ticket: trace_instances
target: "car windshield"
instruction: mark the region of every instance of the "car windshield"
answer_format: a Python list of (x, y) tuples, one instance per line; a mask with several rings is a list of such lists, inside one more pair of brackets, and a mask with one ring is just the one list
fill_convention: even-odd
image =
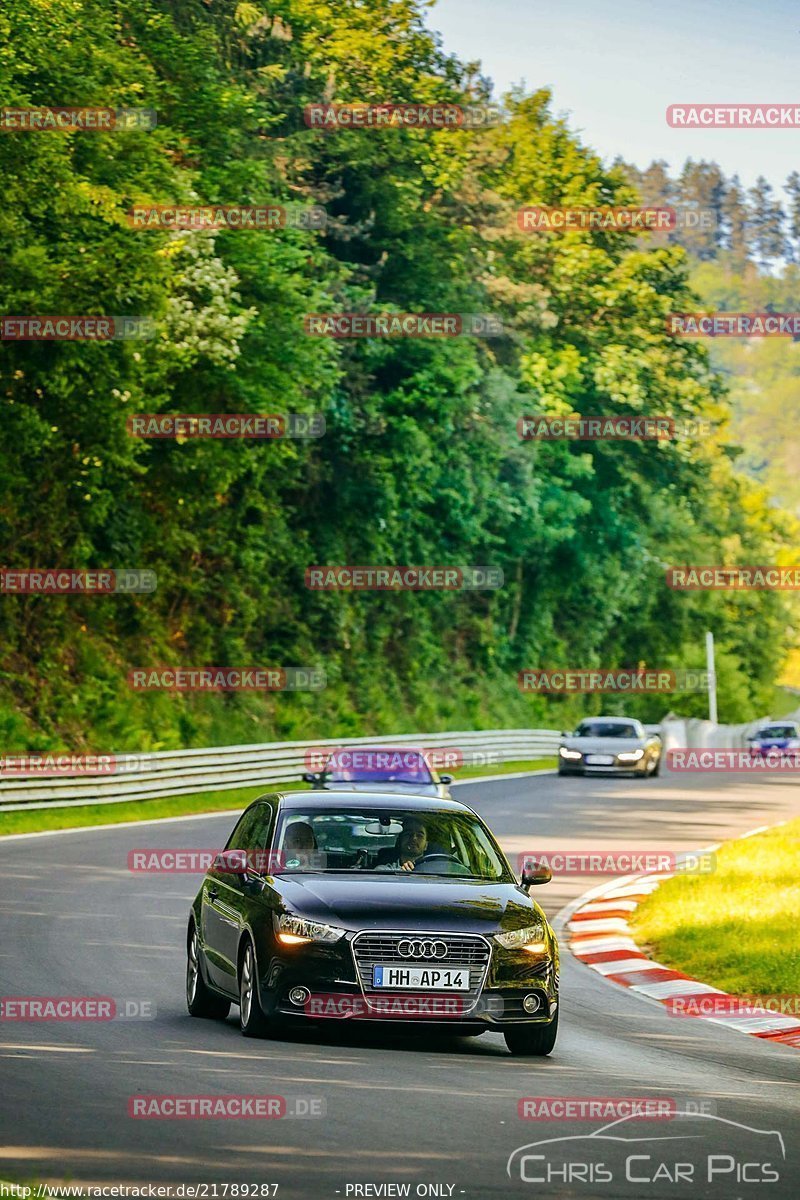
[(576, 731), (575, 737), (583, 737), (618, 738), (634, 738), (638, 736), (636, 727), (628, 722), (607, 722), (583, 722)]
[(275, 874), (302, 872), (349, 872), (367, 875), (387, 874), (439, 876), (451, 876), (498, 881), (511, 879), (507, 866), (480, 820), (471, 813), (438, 809), (384, 810), (374, 807), (335, 808), (310, 805), (301, 809), (291, 808), (280, 815), (273, 842), (271, 858)]
[(328, 758), (324, 771), (328, 782), (382, 782), (405, 783), (419, 785), (434, 783), (428, 764), (421, 752), (398, 749), (359, 749), (337, 751)]
[(798, 737), (798, 732), (797, 727), (793, 725), (773, 725), (760, 729), (755, 737), (761, 739), (770, 738), (781, 739)]

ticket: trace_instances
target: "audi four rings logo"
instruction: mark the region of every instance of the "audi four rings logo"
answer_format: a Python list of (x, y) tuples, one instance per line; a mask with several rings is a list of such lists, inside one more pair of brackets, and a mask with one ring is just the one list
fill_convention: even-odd
[(404, 939), (399, 942), (397, 949), (400, 956), (407, 958), (444, 959), (447, 955), (448, 949), (447, 944), (440, 940)]

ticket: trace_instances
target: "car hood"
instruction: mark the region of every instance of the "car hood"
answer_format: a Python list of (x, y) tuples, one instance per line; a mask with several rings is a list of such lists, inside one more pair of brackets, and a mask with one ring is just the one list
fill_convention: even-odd
[(544, 918), (541, 909), (520, 887), (511, 883), (492, 883), (451, 878), (440, 880), (421, 877), (366, 874), (329, 877), (323, 874), (283, 876), (276, 883), (287, 908), (303, 916), (340, 926), (350, 930), (377, 929), (474, 932), (488, 934), (498, 928), (513, 929), (523, 926), (527, 919)]
[(644, 739), (636, 737), (625, 738), (613, 737), (575, 737), (563, 739), (562, 744), (570, 749), (579, 750), (584, 753), (593, 753), (614, 754), (639, 748), (644, 746)]

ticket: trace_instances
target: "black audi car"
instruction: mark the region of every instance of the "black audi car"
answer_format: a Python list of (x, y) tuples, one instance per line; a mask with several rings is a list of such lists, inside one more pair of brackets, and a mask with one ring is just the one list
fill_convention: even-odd
[(384, 792), (265, 794), (247, 808), (205, 878), (191, 909), (187, 937), (187, 1004), (192, 1016), (223, 1019), (236, 1003), (244, 1036), (272, 1035), (291, 1023), (351, 1019), (434, 1025), (462, 1035), (499, 1030), (514, 1055), (546, 1055), (554, 1048), (558, 1022), (559, 946), (542, 910), (529, 895), (529, 887), (551, 879), (546, 867), (532, 868), (517, 879), (489, 829), (469, 807), (456, 801)]

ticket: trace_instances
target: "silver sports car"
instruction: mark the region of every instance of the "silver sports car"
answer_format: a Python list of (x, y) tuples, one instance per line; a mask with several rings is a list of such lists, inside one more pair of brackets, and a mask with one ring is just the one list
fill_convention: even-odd
[(563, 733), (559, 752), (558, 775), (597, 773), (602, 774), (632, 773), (653, 777), (659, 774), (663, 744), (657, 734), (647, 732), (640, 721), (628, 718), (597, 717), (584, 720), (573, 733)]

